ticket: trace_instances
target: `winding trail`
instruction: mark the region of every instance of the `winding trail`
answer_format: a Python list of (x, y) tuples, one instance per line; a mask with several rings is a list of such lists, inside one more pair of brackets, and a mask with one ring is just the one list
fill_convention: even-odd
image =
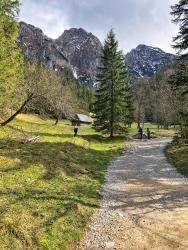
[(163, 152), (164, 147), (171, 140), (167, 139), (154, 139), (156, 140), (134, 142), (130, 145), (125, 155), (118, 158), (112, 163), (108, 170), (101, 207), (93, 217), (90, 227), (83, 240), (77, 248), (77, 250), (97, 250), (101, 249), (122, 250), (150, 250), (154, 249), (158, 250), (181, 249), (188, 250), (188, 180), (180, 174), (167, 162)]

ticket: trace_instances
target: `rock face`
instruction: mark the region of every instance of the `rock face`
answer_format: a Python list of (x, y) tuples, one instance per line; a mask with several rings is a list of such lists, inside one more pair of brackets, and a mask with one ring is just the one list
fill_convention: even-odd
[(156, 73), (166, 66), (171, 64), (175, 61), (176, 57), (175, 55), (167, 53), (158, 48), (153, 47), (144, 45), (138, 45), (138, 46), (126, 55), (126, 61), (127, 61), (131, 76), (136, 77), (142, 77), (140, 78), (147, 77), (151, 77)]
[(46, 67), (56, 69), (56, 68), (61, 69), (65, 67), (67, 68), (71, 68), (71, 67), (68, 61), (56, 44), (53, 39), (51, 39), (44, 35), (44, 34), (41, 29), (35, 27), (26, 23), (22, 22), (20, 24), (20, 30), (19, 39), (22, 45), (24, 52), (25, 56), (30, 62), (34, 62), (41, 61), (45, 63)]
[(98, 38), (96, 37), (91, 33), (86, 32), (83, 28), (75, 29), (77, 28), (73, 28), (69, 30), (65, 30), (63, 34), (57, 39), (56, 40), (57, 45), (69, 61), (71, 65), (72, 65), (76, 76), (82, 81), (88, 83), (93, 83), (95, 80), (96, 75), (98, 66), (99, 66), (100, 62), (101, 51), (102, 45)]
[[(44, 35), (42, 30), (31, 25), (21, 22), (20, 25), (20, 35), (19, 39), (23, 47), (24, 52), (27, 59), (32, 62), (39, 60), (43, 61), (47, 67), (56, 69), (62, 69), (65, 67), (71, 69), (74, 76), (82, 82), (93, 85), (95, 83), (98, 66), (100, 66), (100, 60), (102, 45), (98, 38), (91, 33), (86, 32), (83, 28), (78, 29), (74, 28), (67, 30), (56, 40), (51, 39)], [(131, 78), (140, 77), (151, 77), (156, 73), (166, 66), (171, 64), (175, 61), (176, 57), (175, 55), (167, 53), (158, 48), (144, 45), (139, 45), (125, 56), (128, 66), (130, 72)]]

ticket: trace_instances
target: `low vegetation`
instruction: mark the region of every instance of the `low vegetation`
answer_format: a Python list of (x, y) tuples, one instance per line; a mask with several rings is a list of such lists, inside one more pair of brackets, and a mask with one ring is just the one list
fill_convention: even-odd
[[(101, 192), (107, 167), (111, 158), (119, 154), (125, 146), (125, 137), (117, 137), (111, 139), (103, 134), (95, 131), (92, 127), (79, 127), (79, 135), (75, 139), (73, 136), (73, 128), (68, 121), (61, 121), (55, 126), (53, 120), (45, 119), (41, 119), (39, 116), (22, 114), (5, 127), (1, 127), (0, 134), (0, 207), (1, 211), (0, 228), (0, 249), (70, 249), (80, 238), (84, 229), (93, 213), (98, 206), (101, 196)], [(32, 143), (24, 143), (28, 137), (35, 136), (39, 136), (38, 140)], [(135, 123), (130, 130), (129, 136), (133, 134), (137, 131)], [(150, 127), (151, 131), (157, 132), (156, 126), (149, 124), (144, 125)]]
[[(152, 134), (156, 137), (173, 137), (175, 134), (178, 128), (173, 126), (172, 126), (167, 129), (162, 128), (158, 128), (158, 126), (154, 124), (148, 123), (144, 123), (146, 124), (142, 124), (142, 126), (144, 129), (144, 133), (146, 133), (146, 129), (149, 128), (152, 136)], [(138, 133), (138, 130), (137, 125), (138, 124), (134, 123), (129, 130), (129, 137), (131, 137), (137, 133)]]
[(185, 176), (187, 176), (188, 178), (188, 141), (183, 139), (177, 138), (175, 136), (175, 138), (172, 143), (167, 146), (165, 152), (166, 150), (166, 154), (169, 160), (172, 164), (177, 170), (179, 172)]
[[(79, 127), (79, 137), (74, 138), (72, 128), (68, 121), (62, 122), (55, 126), (53, 120), (42, 120), (38, 116), (28, 115), (20, 115), (9, 125), (0, 129), (0, 207), (1, 211), (0, 228), (0, 248), (3, 249), (67, 249), (78, 240), (91, 215), (98, 206), (105, 174), (107, 166), (111, 158), (120, 152), (124, 146), (124, 138), (118, 138), (111, 140), (89, 127)], [(27, 137), (32, 135), (40, 135), (39, 140), (33, 143), (23, 143)]]

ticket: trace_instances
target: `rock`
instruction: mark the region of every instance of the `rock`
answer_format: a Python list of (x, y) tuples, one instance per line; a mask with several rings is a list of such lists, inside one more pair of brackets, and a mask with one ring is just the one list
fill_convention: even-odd
[(110, 249), (114, 247), (115, 246), (115, 242), (105, 242), (105, 247), (108, 249)]
[(41, 29), (35, 27), (35, 26), (28, 24), (24, 22), (20, 22), (20, 26), (19, 39), (22, 45), (25, 56), (29, 61), (33, 63), (35, 62), (42, 61), (45, 65), (47, 68), (58, 69), (62, 69), (67, 68), (71, 69), (71, 66), (66, 58), (58, 47), (54, 40), (49, 38), (45, 36)]
[[(20, 26), (20, 30), (19, 39), (22, 45), (25, 56), (30, 62), (42, 61), (47, 68), (60, 69), (69, 68), (72, 72), (75, 78), (86, 84), (95, 85), (97, 72), (100, 65), (100, 60), (102, 45), (100, 41), (97, 37), (81, 28), (74, 28), (67, 30), (65, 30), (61, 36), (55, 40), (48, 37), (39, 28), (21, 21)], [(175, 55), (167, 53), (158, 48), (144, 45), (139, 45), (124, 56), (127, 62), (131, 78), (135, 78), (151, 77), (156, 73), (166, 66), (171, 64), (175, 61), (176, 57)]]
[(68, 60), (73, 67), (75, 72), (75, 75), (83, 82), (87, 83), (92, 84), (95, 82), (95, 78), (97, 73), (98, 67), (100, 64), (100, 60), (102, 45), (98, 38), (91, 33), (89, 33), (83, 29), (81, 28), (77, 29), (75, 28), (71, 28), (73, 29), (65, 30), (64, 32), (56, 41), (57, 44)]
[(162, 50), (158, 48), (153, 47), (140, 44), (136, 48), (131, 50), (131, 52), (127, 53), (126, 58), (126, 59), (131, 76), (140, 78), (147, 77), (152, 77), (156, 73), (166, 66), (174, 63), (176, 58), (177, 58), (175, 55), (167, 53)]

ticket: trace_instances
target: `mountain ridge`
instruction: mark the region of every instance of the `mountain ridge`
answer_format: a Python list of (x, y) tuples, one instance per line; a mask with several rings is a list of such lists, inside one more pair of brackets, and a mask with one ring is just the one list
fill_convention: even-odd
[[(56, 39), (52, 39), (46, 36), (41, 29), (24, 22), (20, 22), (20, 32), (19, 39), (22, 45), (25, 56), (30, 62), (35, 62), (39, 59), (43, 61), (46, 67), (63, 70), (65, 67), (72, 71), (74, 77), (83, 82), (92, 85), (95, 83), (101, 56), (102, 44), (99, 39), (90, 32), (88, 32), (82, 28), (73, 28), (66, 30)], [(150, 46), (144, 44), (140, 44), (135, 48), (134, 48), (124, 56), (126, 59), (131, 78), (139, 78), (150, 77), (175, 61), (176, 57), (175, 55), (168, 53), (159, 48)]]
[(177, 57), (177, 56), (170, 53), (168, 53), (157, 47), (150, 46), (143, 44), (139, 44), (138, 46), (126, 54), (126, 59), (130, 72), (130, 74), (141, 78), (146, 77), (150, 77), (154, 76), (155, 73), (159, 72), (163, 68), (171, 64), (173, 64)]
[(97, 73), (97, 69), (99, 65), (99, 61), (101, 54), (102, 45), (99, 39), (91, 33), (86, 31), (82, 28), (72, 28), (68, 30), (65, 30), (61, 36), (55, 40), (56, 43), (61, 49), (64, 53), (70, 63), (73, 67), (74, 70), (76, 74), (80, 80), (85, 82), (86, 83), (90, 83), (95, 81), (95, 78)]

